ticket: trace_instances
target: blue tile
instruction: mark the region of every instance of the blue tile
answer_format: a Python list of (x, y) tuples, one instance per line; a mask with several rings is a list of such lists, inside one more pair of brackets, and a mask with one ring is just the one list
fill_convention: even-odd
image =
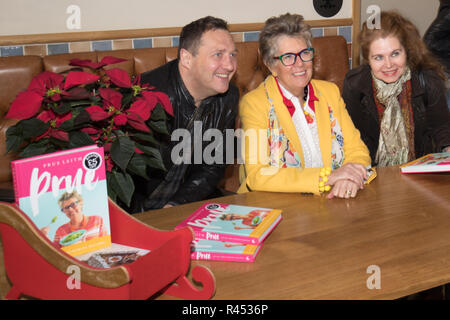
[(110, 40), (106, 40), (108, 41), (93, 41), (92, 44), (92, 51), (108, 51), (112, 50), (112, 41)]
[(153, 43), (152, 38), (143, 38), (141, 39), (133, 39), (133, 48), (137, 49), (146, 48), (151, 48), (153, 47)]
[(3, 47), (0, 47), (0, 56), (4, 57), (9, 56), (23, 56), (24, 54), (23, 46), (7, 46)]
[(323, 37), (324, 33), (324, 32), (323, 28), (311, 28), (311, 32), (314, 38), (315, 37)]
[(69, 44), (67, 43), (64, 43), (60, 44), (48, 44), (47, 47), (48, 53), (49, 55), (56, 54), (60, 54), (69, 53)]
[(179, 36), (175, 36), (173, 37), (172, 38), (172, 46), (174, 47), (178, 47), (179, 45)]
[(259, 33), (261, 32), (257, 31), (259, 32), (244, 32), (244, 42), (254, 41), (258, 41), (259, 39)]
[(344, 36), (345, 40), (346, 38), (347, 43), (352, 43), (352, 27), (350, 26), (345, 26), (343, 27), (339, 27), (338, 30), (338, 34)]

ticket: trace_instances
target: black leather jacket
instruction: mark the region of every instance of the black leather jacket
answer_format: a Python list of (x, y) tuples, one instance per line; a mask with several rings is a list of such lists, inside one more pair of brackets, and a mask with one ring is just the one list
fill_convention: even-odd
[(441, 2), (436, 19), (432, 23), (426, 32), (424, 36), (424, 41), (430, 50), (443, 65), (445, 68), (447, 73), (450, 73), (450, 0), (441, 0)]
[[(445, 96), (445, 88), (442, 79), (434, 72), (426, 69), (423, 73), (423, 84), (421, 84), (418, 72), (412, 72), (411, 79), (411, 99), (414, 123), (414, 137), (416, 158), (432, 152), (441, 152), (444, 147), (450, 145), (450, 117)], [(352, 70), (348, 72), (344, 81), (343, 93), (342, 95), (349, 113), (356, 128), (360, 131), (362, 139), (368, 148), (372, 159), (372, 164), (375, 165), (374, 161), (378, 147), (380, 130), (378, 113), (374, 97), (370, 67), (366, 64)]]
[[(172, 104), (175, 115), (170, 124), (170, 131), (180, 128), (186, 128), (197, 109), (201, 112), (199, 119), (202, 123), (202, 135), (207, 129), (216, 128), (222, 132), (223, 144), (225, 146), (225, 129), (234, 129), (239, 97), (238, 89), (231, 84), (226, 93), (210, 97), (204, 100), (198, 108), (194, 105), (194, 100), (183, 83), (178, 68), (178, 60), (174, 60), (158, 68), (141, 74), (141, 83), (147, 83), (168, 95)], [(200, 150), (192, 152), (191, 163), (188, 167), (179, 188), (171, 198), (168, 203), (176, 205), (205, 199), (217, 191), (216, 187), (224, 174), (226, 153), (223, 147), (223, 163), (207, 164), (203, 162), (199, 164), (194, 163), (194, 153)], [(143, 202), (164, 179), (165, 173), (160, 171), (149, 172), (150, 181), (135, 177), (136, 190), (132, 201), (131, 212), (140, 212), (149, 208), (143, 207)], [(172, 148), (180, 142), (167, 139), (161, 141), (160, 149), (164, 164), (168, 171), (173, 165), (171, 158)], [(203, 141), (203, 149), (211, 143), (210, 141)]]

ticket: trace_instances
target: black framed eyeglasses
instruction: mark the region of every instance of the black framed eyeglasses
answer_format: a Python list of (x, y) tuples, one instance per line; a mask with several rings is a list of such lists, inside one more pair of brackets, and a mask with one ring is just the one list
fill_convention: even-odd
[(272, 59), (279, 59), (284, 66), (289, 66), (294, 65), (298, 56), (303, 62), (308, 62), (313, 60), (315, 51), (314, 52), (314, 48), (310, 47), (300, 51), (301, 52), (295, 53), (286, 53)]

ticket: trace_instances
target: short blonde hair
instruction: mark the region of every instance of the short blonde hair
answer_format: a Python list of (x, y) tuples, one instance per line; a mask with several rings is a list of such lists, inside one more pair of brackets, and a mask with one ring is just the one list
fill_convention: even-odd
[(66, 201), (70, 199), (74, 198), (80, 202), (82, 205), (83, 201), (83, 199), (80, 194), (76, 191), (74, 191), (70, 193), (68, 192), (63, 193), (61, 197), (58, 200), (58, 204), (62, 209), (62, 204)]

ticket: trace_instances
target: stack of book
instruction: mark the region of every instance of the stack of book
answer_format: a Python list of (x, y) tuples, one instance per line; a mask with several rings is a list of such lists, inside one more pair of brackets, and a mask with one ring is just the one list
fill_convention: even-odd
[(190, 227), (194, 230), (195, 238), (191, 246), (192, 250), (191, 258), (194, 260), (211, 260), (245, 262), (253, 262), (262, 246), (264, 240), (278, 224), (282, 220), (281, 210), (245, 206), (228, 204), (212, 203), (205, 203), (191, 215), (181, 223), (174, 228)]

